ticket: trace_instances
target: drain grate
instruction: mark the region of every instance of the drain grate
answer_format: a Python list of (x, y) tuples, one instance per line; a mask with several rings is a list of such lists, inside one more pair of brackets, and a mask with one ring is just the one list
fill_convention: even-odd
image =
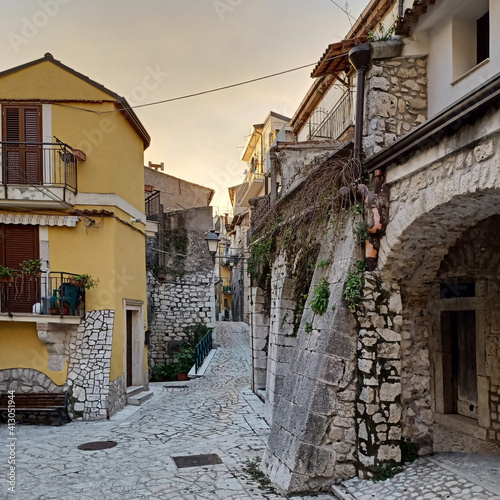
[(222, 464), (222, 460), (220, 458), (217, 454), (205, 454), (201, 455), (194, 455), (186, 456), (172, 457), (177, 467), (180, 468), (197, 467), (209, 465)]
[(185, 390), (189, 388), (189, 386), (187, 385), (165, 385), (164, 388), (171, 390)]
[(89, 442), (78, 446), (78, 449), (86, 451), (91, 451), (107, 449), (115, 447), (118, 443), (114, 441), (99, 441), (97, 442)]

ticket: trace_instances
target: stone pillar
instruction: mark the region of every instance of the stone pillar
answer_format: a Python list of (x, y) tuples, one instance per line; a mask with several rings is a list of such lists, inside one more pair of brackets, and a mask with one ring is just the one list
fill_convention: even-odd
[(289, 364), (296, 341), (293, 322), (296, 305), (294, 298), (296, 279), (287, 277), (287, 265), (284, 254), (282, 252), (273, 264), (271, 276), (271, 300), (270, 323), (265, 406), (265, 419), (271, 425), (274, 411), (277, 407), (282, 390), (284, 379), (289, 368)]
[(367, 74), (366, 95), (366, 116), (363, 143), (363, 151), (367, 158), (380, 151), (411, 131), (427, 119), (427, 62), (426, 57), (395, 57), (397, 58), (373, 60), (372, 66)]
[(383, 283), (378, 272), (366, 272), (362, 299), (356, 314), (359, 325), (358, 364), (359, 393), (357, 400), (358, 450), (358, 471), (362, 477), (372, 477), (378, 467), (389, 467), (400, 464), (401, 460), (400, 440), (401, 436), (401, 345), (402, 309), (399, 288), (396, 284)]
[(251, 334), (251, 353), (253, 378), (252, 383), (252, 388), (254, 392), (266, 388), (266, 382), (267, 364), (268, 348), (269, 326), (269, 305), (267, 300), (265, 291), (258, 287), (252, 287), (250, 291), (251, 295), (250, 336)]

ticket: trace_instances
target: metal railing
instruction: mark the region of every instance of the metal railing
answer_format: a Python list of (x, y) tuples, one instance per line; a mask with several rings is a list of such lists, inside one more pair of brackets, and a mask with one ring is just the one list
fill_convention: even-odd
[(160, 191), (154, 191), (145, 198), (145, 212), (147, 220), (154, 220), (159, 221), (159, 214), (163, 211), (161, 210), (160, 195), (161, 195)]
[(212, 348), (212, 335), (213, 331), (211, 328), (204, 337), (198, 343), (195, 347), (195, 373), (197, 373), (199, 368), (201, 367), (206, 357)]
[(2, 184), (6, 186), (11, 185), (37, 185), (49, 187), (62, 187), (76, 193), (77, 189), (77, 160), (72, 153), (72, 148), (64, 143), (32, 143), (10, 142), (0, 142), (0, 153)]
[(311, 140), (315, 138), (338, 139), (349, 126), (354, 124), (354, 91), (351, 90), (345, 93), (332, 110), (328, 113), (322, 107), (315, 111), (309, 123), (309, 135), (308, 139)]
[(255, 211), (252, 212), (251, 217), (251, 229), (252, 233), (259, 229), (262, 224), (271, 211), (272, 207), (271, 206), (271, 198), (269, 193), (264, 199)]
[(2, 313), (7, 313), (10, 317), (13, 313), (67, 316), (78, 316), (83, 317), (85, 313), (85, 288), (76, 284), (72, 278), (76, 275), (68, 273), (58, 272), (43, 273), (39, 276), (29, 275), (23, 275), (20, 271), (14, 273), (13, 278), (0, 278), (0, 304)]

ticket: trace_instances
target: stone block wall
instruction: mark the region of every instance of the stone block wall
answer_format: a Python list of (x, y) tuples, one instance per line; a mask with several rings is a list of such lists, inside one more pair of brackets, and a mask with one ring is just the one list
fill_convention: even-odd
[(399, 57), (388, 59), (373, 60), (372, 65), (367, 74), (366, 85), (366, 118), (364, 126), (363, 148), (365, 156), (369, 157), (377, 153), (414, 129), (427, 119), (427, 62), (426, 57)]
[(251, 308), (250, 319), (251, 353), (253, 371), (252, 390), (255, 392), (262, 390), (266, 387), (269, 340), (269, 328), (270, 320), (268, 299), (266, 291), (258, 287), (254, 287), (250, 289), (250, 304)]
[(296, 305), (294, 294), (296, 279), (287, 277), (287, 265), (284, 253), (281, 253), (273, 264), (271, 275), (271, 310), (269, 331), (265, 409), (265, 418), (268, 423), (272, 423), (273, 415), (278, 403), (296, 339), (293, 322)]
[(21, 393), (26, 392), (54, 393), (66, 390), (68, 388), (58, 386), (46, 375), (38, 370), (23, 368), (19, 368), (15, 369), (0, 370), (0, 392), (5, 392), (9, 390), (13, 390)]
[[(348, 271), (359, 256), (358, 248), (354, 240), (352, 225), (350, 221), (345, 227), (343, 234), (335, 235), (331, 229), (323, 238), (318, 260), (330, 260), (330, 265), (316, 268), (283, 385), (282, 391), (275, 410), (269, 439), (262, 463), (262, 469), (282, 492), (287, 494), (309, 491), (326, 490), (332, 483), (356, 475), (356, 388), (357, 384), (356, 361), (357, 339), (354, 316), (345, 306), (343, 299), (344, 282)], [(327, 279), (331, 293), (327, 311), (321, 316), (315, 315), (310, 306), (314, 293), (314, 288), (321, 278)], [(279, 304), (271, 305), (279, 311)], [(293, 331), (293, 324), (285, 327)], [(312, 331), (305, 327), (311, 323)]]
[(202, 323), (212, 327), (215, 326), (215, 295), (212, 271), (193, 274), (188, 277), (162, 282), (158, 281), (152, 274), (148, 272), (148, 287), (151, 304), (152, 315), (149, 319), (150, 340), (149, 353), (150, 365), (151, 369), (155, 364), (172, 360), (168, 348), (170, 341), (181, 342), (187, 340), (187, 327)]

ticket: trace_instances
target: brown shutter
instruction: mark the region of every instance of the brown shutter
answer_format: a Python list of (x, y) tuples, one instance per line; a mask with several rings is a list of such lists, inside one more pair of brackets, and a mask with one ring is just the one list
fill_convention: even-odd
[[(42, 148), (38, 143), (42, 143), (41, 106), (3, 106), (3, 140), (13, 144), (4, 146), (6, 153), (5, 162), (7, 184), (42, 184)], [(27, 145), (17, 143), (28, 143)]]
[[(30, 260), (39, 258), (39, 233), (38, 226), (8, 225), (0, 225), (3, 236), (3, 265), (16, 269), (20, 269), (20, 263), (26, 260)], [(40, 300), (40, 282), (37, 278), (17, 276), (11, 288), (10, 294), (11, 308), (11, 312), (18, 312), (31, 313), (33, 304)], [(3, 302), (1, 310), (5, 311), (5, 305)]]

